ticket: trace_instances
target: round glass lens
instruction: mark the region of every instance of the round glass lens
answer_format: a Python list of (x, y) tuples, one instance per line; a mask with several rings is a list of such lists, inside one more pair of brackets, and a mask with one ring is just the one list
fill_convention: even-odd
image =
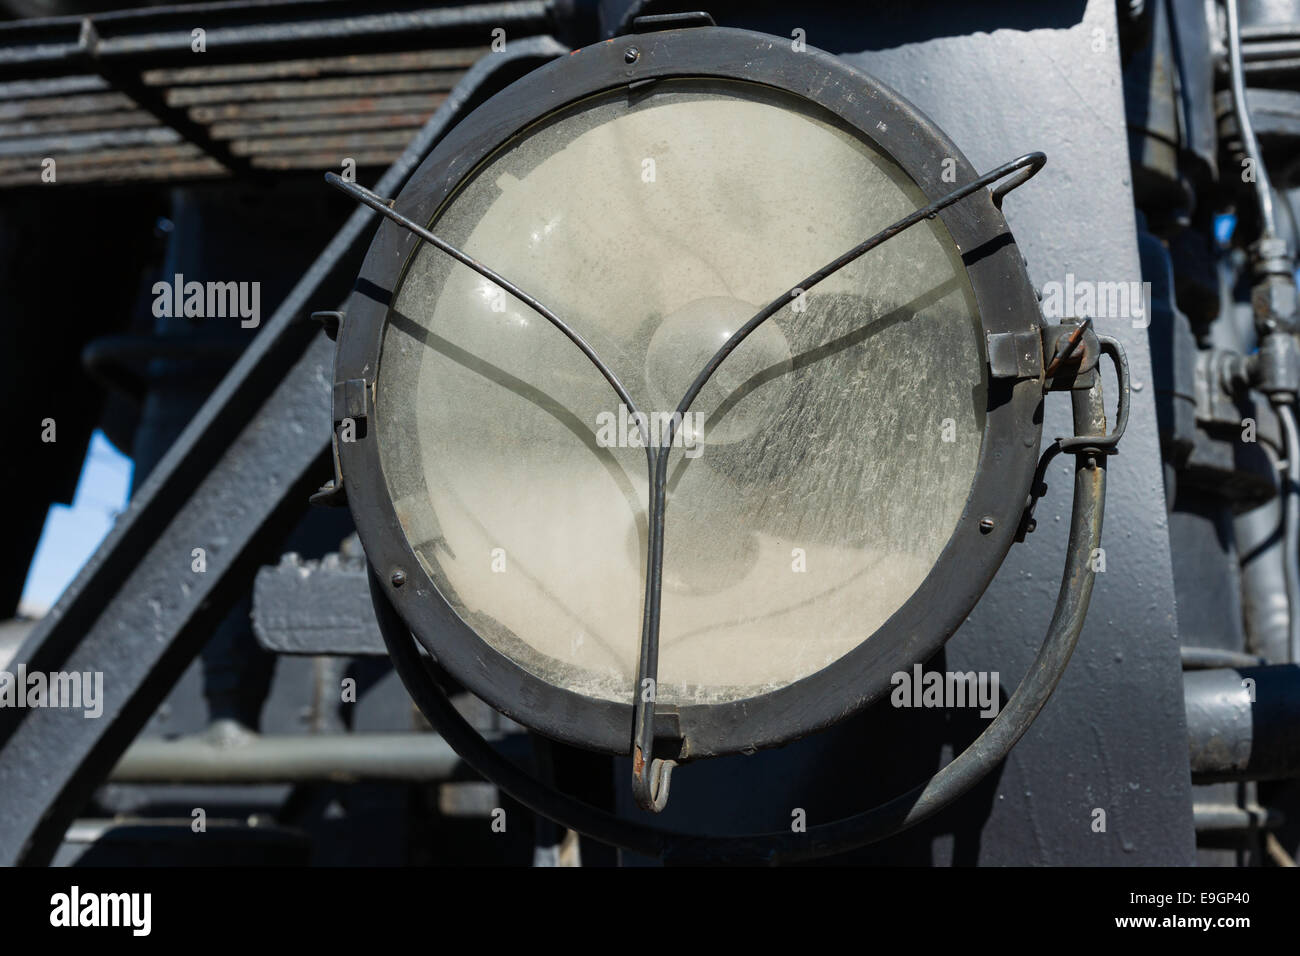
[[(722, 702), (763, 694), (822, 669), (865, 641), (919, 588), (955, 529), (975, 478), (987, 404), (978, 315), (961, 256), (940, 220), (911, 228), (790, 302), (724, 362), (679, 427), (668, 472), (659, 690), (659, 704)], [(705, 362), (736, 329), (776, 295), (927, 200), (895, 162), (828, 112), (780, 90), (732, 81), (691, 79), (596, 95), (530, 126), (468, 175), (430, 224), (434, 232), (507, 277), (575, 327), (623, 381), (656, 437)], [(382, 466), (404, 532), (444, 598), (483, 639), (534, 675), (590, 697), (631, 701), (641, 628), (647, 527), (647, 465), (637, 422), (586, 358), (544, 318), (473, 271), (428, 245), (419, 246), (394, 297), (382, 349), (376, 400)]]

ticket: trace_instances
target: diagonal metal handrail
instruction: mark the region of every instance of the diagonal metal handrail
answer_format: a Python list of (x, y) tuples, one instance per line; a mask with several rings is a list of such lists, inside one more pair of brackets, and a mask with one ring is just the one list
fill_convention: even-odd
[[(368, 210), (357, 209), (323, 248), (133, 495), (129, 506), (47, 615), (35, 624), (10, 662), (32, 673), (104, 671), (105, 692), (101, 719), (85, 719), (79, 710), (63, 708), (0, 708), (0, 790), (5, 800), (0, 819), (0, 865), (47, 863), (80, 810), (174, 685), (180, 673), (227, 613), (270, 549), (277, 547), (329, 461), (330, 419), (327, 408), (332, 345), (299, 320), (317, 299), (340, 302), (352, 286), (375, 220)], [(569, 52), (555, 40), (546, 36), (513, 41), (508, 52), (479, 59), (379, 180), (378, 189), (397, 192), (441, 138), (485, 94), (501, 88), (515, 75)], [(207, 569), (183, 588), (177, 587), (177, 556), (218, 538), (223, 544), (207, 553)]]

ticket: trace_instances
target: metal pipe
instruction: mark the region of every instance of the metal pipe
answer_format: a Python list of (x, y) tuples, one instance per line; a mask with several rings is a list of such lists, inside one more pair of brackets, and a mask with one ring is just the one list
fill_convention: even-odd
[(1300, 666), (1289, 664), (1258, 667), (1213, 669), (1184, 672), (1184, 691), (1191, 771), (1195, 782), (1286, 779), (1300, 776), (1300, 734), (1295, 732), (1300, 723)]
[(1238, 667), (1250, 667), (1261, 666), (1267, 663), (1264, 658), (1240, 652), (1206, 647), (1183, 646), (1179, 649), (1183, 671)]
[(449, 779), (463, 763), (455, 752), (439, 735), (424, 733), (386, 733), (262, 736), (245, 730), (239, 734), (203, 734), (172, 740), (153, 738), (137, 740), (123, 755), (108, 778), (115, 783), (211, 783), (234, 784), (284, 782), (377, 780), (436, 781)]
[(1280, 812), (1253, 804), (1244, 807), (1230, 804), (1193, 804), (1194, 828), (1198, 834), (1213, 834), (1242, 833), (1280, 828), (1284, 823), (1286, 818)]
[[(1234, 522), (1241, 572), (1241, 592), (1248, 649), (1266, 660), (1247, 661), (1224, 661), (1211, 666), (1251, 666), (1269, 661), (1282, 662), (1289, 659), (1290, 616), (1288, 600), (1283, 513), (1280, 494), (1253, 509), (1237, 515)], [(1260, 443), (1271, 461), (1275, 458), (1269, 445)], [(1280, 475), (1281, 469), (1274, 463), (1275, 470)]]
[(1261, 216), (1263, 238), (1276, 238), (1278, 234), (1274, 209), (1272, 189), (1250, 118), (1246, 98), (1242, 60), (1238, 0), (1224, 0), (1227, 18), (1226, 24), (1229, 58), (1231, 89), (1238, 127), (1244, 150), (1253, 167), (1255, 188)]
[(1283, 435), (1285, 466), (1283, 470), (1284, 487), (1284, 563), (1289, 614), (1288, 625), (1288, 659), (1293, 663), (1300, 663), (1300, 433), (1292, 405), (1275, 401), (1274, 406)]

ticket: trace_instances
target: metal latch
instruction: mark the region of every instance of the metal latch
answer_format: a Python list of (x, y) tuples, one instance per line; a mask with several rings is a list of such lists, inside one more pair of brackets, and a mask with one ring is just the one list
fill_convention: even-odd
[(1043, 372), (1043, 342), (1037, 330), (1013, 332), (989, 333), (987, 337), (987, 351), (991, 378), (1004, 379), (1040, 378)]

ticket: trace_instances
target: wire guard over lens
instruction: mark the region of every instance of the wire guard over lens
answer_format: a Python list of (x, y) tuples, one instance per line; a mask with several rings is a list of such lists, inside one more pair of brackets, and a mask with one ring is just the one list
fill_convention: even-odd
[(557, 314), (503, 276), (395, 210), (393, 202), (331, 172), (326, 174), (325, 180), (494, 283), (543, 316), (578, 347), (615, 391), (637, 425), (646, 452), (649, 481), (649, 528), (644, 602), (637, 675), (634, 686), (632, 743), (634, 795), (640, 807), (656, 813), (666, 805), (673, 762), (653, 756), (663, 565), (665, 495), (668, 461), (677, 428), (706, 384), (724, 361), (755, 330), (799, 295), (890, 239), (973, 194), (1017, 173), (992, 191), (998, 205), (1004, 195), (1033, 177), (1046, 163), (1045, 153), (1031, 152), (1002, 165), (904, 217), (839, 256), (771, 300), (733, 333), (707, 362), (682, 397), (660, 443), (653, 442), (644, 416), (619, 378), (592, 346)]

